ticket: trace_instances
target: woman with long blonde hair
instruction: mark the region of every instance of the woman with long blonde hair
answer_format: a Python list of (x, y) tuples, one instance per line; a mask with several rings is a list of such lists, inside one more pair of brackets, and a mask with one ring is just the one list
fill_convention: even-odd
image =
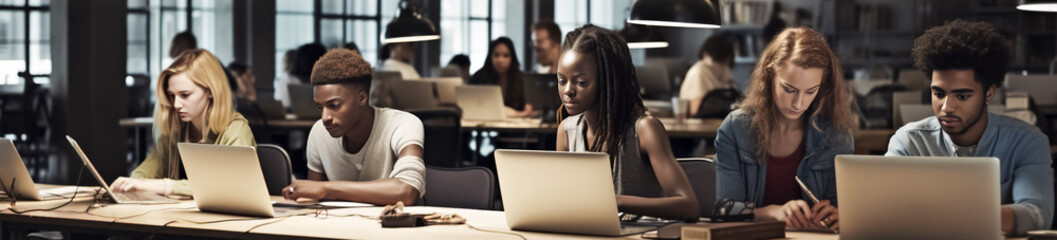
[(233, 109), (232, 98), (229, 84), (220, 63), (209, 51), (200, 49), (186, 51), (177, 57), (171, 65), (159, 75), (156, 93), (159, 97), (154, 118), (154, 135), (158, 137), (155, 145), (146, 158), (132, 173), (130, 178), (121, 177), (114, 181), (111, 187), (114, 191), (143, 191), (152, 192), (162, 195), (191, 195), (191, 190), (186, 178), (176, 146), (180, 142), (203, 143), (222, 145), (255, 146), (255, 141), (247, 120)]
[[(717, 199), (751, 203), (756, 207), (753, 211), (758, 218), (782, 221), (793, 229), (827, 229), (836, 230), (839, 226), (838, 220), (834, 164), (834, 155), (853, 153), (853, 136), (858, 120), (851, 110), (850, 93), (844, 81), (839, 60), (819, 33), (809, 28), (789, 28), (780, 33), (765, 49), (753, 72), (747, 97), (739, 109), (728, 115), (719, 129), (716, 141)], [(801, 180), (810, 192), (801, 190), (796, 178)], [(811, 193), (821, 201), (812, 206)]]

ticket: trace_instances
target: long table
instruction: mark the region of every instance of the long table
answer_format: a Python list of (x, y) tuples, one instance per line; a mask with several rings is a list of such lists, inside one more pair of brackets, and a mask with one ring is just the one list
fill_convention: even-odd
[[(299, 216), (276, 218), (258, 218), (199, 211), (193, 201), (182, 201), (176, 204), (139, 205), (133, 204), (110, 204), (86, 210), (95, 203), (91, 198), (79, 198), (67, 206), (51, 211), (42, 211), (18, 214), (11, 211), (9, 202), (0, 202), (0, 221), (3, 237), (14, 239), (23, 238), (28, 229), (59, 230), (74, 234), (97, 235), (114, 235), (134, 237), (231, 238), (250, 239), (478, 239), (588, 239), (641, 239), (639, 234), (615, 238), (522, 231), (513, 231), (507, 227), (504, 212), (468, 209), (420, 206), (407, 207), (404, 211), (414, 213), (455, 213), (467, 219), (467, 225), (439, 225), (411, 228), (382, 228), (377, 220), (367, 218), (376, 216), (382, 211), (383, 207), (370, 207), (331, 209), (324, 215), (311, 214)], [(838, 239), (836, 234), (789, 231), (786, 237), (791, 239)], [(16, 209), (22, 210), (57, 206), (67, 200), (32, 202), (18, 201)]]

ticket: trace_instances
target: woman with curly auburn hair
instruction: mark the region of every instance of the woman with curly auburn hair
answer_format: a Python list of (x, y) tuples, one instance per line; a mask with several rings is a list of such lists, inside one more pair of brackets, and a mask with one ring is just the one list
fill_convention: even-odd
[(179, 55), (170, 66), (160, 73), (156, 93), (159, 98), (154, 119), (154, 130), (157, 137), (155, 145), (146, 158), (132, 173), (130, 178), (120, 177), (111, 184), (113, 191), (145, 191), (165, 195), (173, 194), (184, 195), (191, 195), (191, 190), (178, 153), (177, 142), (203, 143), (220, 145), (257, 146), (247, 120), (242, 115), (233, 110), (232, 97), (228, 81), (218, 60), (209, 51), (201, 49), (187, 50)]
[[(836, 230), (839, 226), (838, 219), (834, 165), (834, 156), (853, 152), (853, 132), (858, 120), (850, 105), (850, 92), (844, 81), (839, 60), (819, 33), (809, 28), (788, 28), (780, 33), (765, 49), (752, 75), (747, 97), (739, 109), (728, 115), (720, 127), (715, 144), (717, 151), (715, 162), (717, 166), (717, 198), (752, 203), (757, 207), (754, 212), (758, 218), (785, 221), (788, 227), (796, 229), (827, 229)], [(797, 176), (821, 202), (810, 207), (810, 195), (802, 191), (796, 180)]]

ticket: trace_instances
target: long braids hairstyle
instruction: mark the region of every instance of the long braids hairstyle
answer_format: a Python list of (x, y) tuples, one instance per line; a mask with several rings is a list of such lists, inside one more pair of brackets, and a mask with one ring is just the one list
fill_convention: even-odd
[(821, 34), (809, 28), (788, 28), (776, 36), (764, 51), (753, 72), (747, 97), (741, 106), (753, 115), (751, 120), (757, 144), (756, 153), (761, 164), (766, 160), (771, 137), (775, 124), (782, 116), (774, 100), (774, 84), (776, 73), (783, 67), (799, 66), (805, 68), (821, 68), (824, 72), (816, 98), (805, 112), (811, 115), (803, 120), (809, 123), (814, 130), (822, 131), (815, 119), (831, 125), (835, 131), (844, 131), (851, 132), (858, 124), (858, 118), (852, 111), (850, 105), (850, 90), (846, 85), (838, 57), (833, 53)]
[[(595, 138), (588, 147), (588, 151), (597, 152), (606, 152), (612, 158), (618, 155), (623, 145), (628, 130), (633, 129), (638, 118), (646, 112), (639, 91), (639, 85), (626, 41), (616, 32), (593, 25), (587, 24), (567, 34), (561, 48), (561, 53), (568, 51), (573, 51), (595, 61), (597, 66), (597, 74), (598, 92), (596, 102), (597, 117), (591, 125), (595, 126), (593, 134)], [(559, 113), (565, 112), (563, 106)]]

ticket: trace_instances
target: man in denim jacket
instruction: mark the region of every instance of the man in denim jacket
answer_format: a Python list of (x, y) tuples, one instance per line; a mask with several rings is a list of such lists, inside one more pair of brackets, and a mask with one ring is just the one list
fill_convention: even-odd
[(1000, 163), (1002, 231), (1008, 235), (1018, 236), (1035, 229), (1048, 229), (1051, 225), (1054, 203), (1053, 173), (1047, 137), (1034, 126), (1017, 119), (988, 112), (987, 106), (1004, 77), (1009, 60), (1009, 47), (1004, 38), (995, 31), (994, 27), (986, 23), (973, 23), (958, 20), (928, 30), (915, 41), (913, 51), (916, 66), (922, 70), (931, 79), (932, 105), (936, 116), (910, 123), (899, 129), (891, 139), (886, 156), (960, 156), (997, 157)]

